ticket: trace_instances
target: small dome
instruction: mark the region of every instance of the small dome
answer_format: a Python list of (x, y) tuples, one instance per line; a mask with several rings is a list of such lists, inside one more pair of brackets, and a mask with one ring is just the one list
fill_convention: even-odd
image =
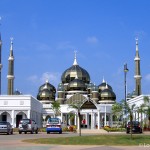
[(76, 78), (68, 84), (68, 90), (71, 91), (76, 90), (80, 90), (85, 91), (86, 90), (86, 86), (84, 82), (81, 80), (77, 78)]
[(22, 93), (18, 90), (16, 89), (13, 94), (14, 95), (22, 95)]
[(39, 91), (42, 91), (44, 89), (48, 89), (48, 90), (56, 92), (56, 89), (55, 88), (52, 84), (51, 85), (47, 79), (46, 82), (42, 85), (39, 87)]
[(50, 94), (49, 90), (47, 89), (45, 89), (40, 92), (40, 97), (44, 97), (48, 98)]
[(116, 100), (116, 96), (114, 92), (108, 88), (104, 89), (102, 92), (101, 90), (100, 96), (100, 100)]
[(106, 89), (106, 83), (108, 88), (108, 89), (112, 90), (112, 87), (103, 80), (103, 81), (98, 87), (100, 91), (104, 91), (102, 90)]
[(47, 81), (44, 83), (44, 84), (39, 87), (39, 93), (38, 91), (37, 99), (42, 100), (55, 100), (55, 98), (56, 90), (54, 86)]

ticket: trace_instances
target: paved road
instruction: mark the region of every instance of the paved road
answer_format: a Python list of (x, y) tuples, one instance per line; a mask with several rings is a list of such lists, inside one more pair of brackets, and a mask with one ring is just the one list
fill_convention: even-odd
[(92, 146), (76, 146), (72, 145), (68, 146), (61, 145), (57, 145), (39, 144), (34, 144), (22, 142), (22, 140), (27, 139), (44, 138), (49, 138), (56, 137), (56, 138), (61, 136), (64, 137), (73, 136), (77, 136), (79, 135), (75, 133), (71, 133), (55, 134), (48, 134), (44, 133), (34, 134), (23, 134), (19, 135), (18, 133), (14, 133), (14, 135), (0, 135), (0, 150), (138, 150), (150, 150), (150, 143), (146, 143), (144, 146), (144, 144), (139, 146), (124, 146), (126, 147), (120, 146), (96, 146), (98, 145)]

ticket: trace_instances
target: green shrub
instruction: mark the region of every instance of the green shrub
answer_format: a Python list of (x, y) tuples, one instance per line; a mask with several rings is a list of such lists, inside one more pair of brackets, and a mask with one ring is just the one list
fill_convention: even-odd
[(46, 132), (46, 128), (39, 128), (39, 132)]
[(69, 131), (68, 127), (63, 127), (62, 130), (64, 132), (68, 132)]
[(108, 132), (123, 132), (127, 130), (125, 128), (121, 128), (111, 127), (113, 128), (109, 127), (104, 127), (104, 131), (105, 130)]

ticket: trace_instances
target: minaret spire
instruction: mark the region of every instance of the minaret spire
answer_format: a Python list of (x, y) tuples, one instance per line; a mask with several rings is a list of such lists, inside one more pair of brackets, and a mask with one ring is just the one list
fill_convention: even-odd
[(136, 40), (136, 54), (134, 59), (135, 63), (135, 76), (134, 74), (135, 82), (135, 90), (137, 94), (137, 95), (141, 95), (141, 77), (142, 79), (140, 68), (140, 59), (138, 45), (138, 38), (134, 39)]
[(74, 51), (75, 54), (74, 61), (73, 65), (78, 65), (77, 61), (76, 56), (77, 51)]
[[(2, 45), (1, 34), (1, 30), (0, 32), (0, 96), (1, 94), (1, 74), (2, 64), (1, 60), (2, 54)], [(1, 26), (1, 15), (0, 17), (0, 28)]]
[(7, 91), (8, 95), (13, 95), (14, 91), (14, 63), (13, 48), (13, 38), (10, 38), (11, 42), (10, 49), (10, 54), (8, 60), (9, 64), (8, 69), (8, 73), (7, 77), (8, 81), (8, 87)]

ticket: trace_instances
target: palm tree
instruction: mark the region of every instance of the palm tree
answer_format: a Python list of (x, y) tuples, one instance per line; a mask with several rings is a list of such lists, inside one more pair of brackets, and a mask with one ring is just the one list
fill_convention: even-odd
[(79, 128), (79, 136), (81, 136), (81, 113), (80, 115), (81, 107), (81, 102), (77, 102), (73, 104), (70, 104), (69, 107), (70, 107), (77, 110), (77, 115), (79, 123), (78, 122)]
[(123, 113), (123, 110), (122, 112), (123, 107), (122, 107), (121, 103), (116, 103), (114, 104), (113, 104), (112, 108), (112, 112), (117, 118), (117, 126), (118, 128), (118, 124), (119, 120)]
[(149, 129), (150, 127), (150, 100), (148, 96), (145, 96), (144, 99), (144, 104), (146, 108), (145, 111), (145, 113), (148, 117), (148, 122), (149, 120), (148, 127)]
[(140, 113), (141, 117), (141, 122), (140, 122), (142, 129), (143, 127), (143, 114), (145, 111), (144, 112), (145, 104), (141, 104), (140, 107), (137, 108), (137, 112)]
[(126, 101), (123, 101), (124, 108), (126, 108), (126, 112), (129, 116), (130, 122), (130, 135), (131, 139), (133, 139), (132, 136), (133, 122), (133, 113), (135, 106), (135, 104), (134, 104), (130, 106), (129, 105)]
[(55, 101), (53, 102), (52, 103), (52, 109), (54, 112), (54, 117), (58, 116), (60, 113), (60, 103), (56, 101)]

